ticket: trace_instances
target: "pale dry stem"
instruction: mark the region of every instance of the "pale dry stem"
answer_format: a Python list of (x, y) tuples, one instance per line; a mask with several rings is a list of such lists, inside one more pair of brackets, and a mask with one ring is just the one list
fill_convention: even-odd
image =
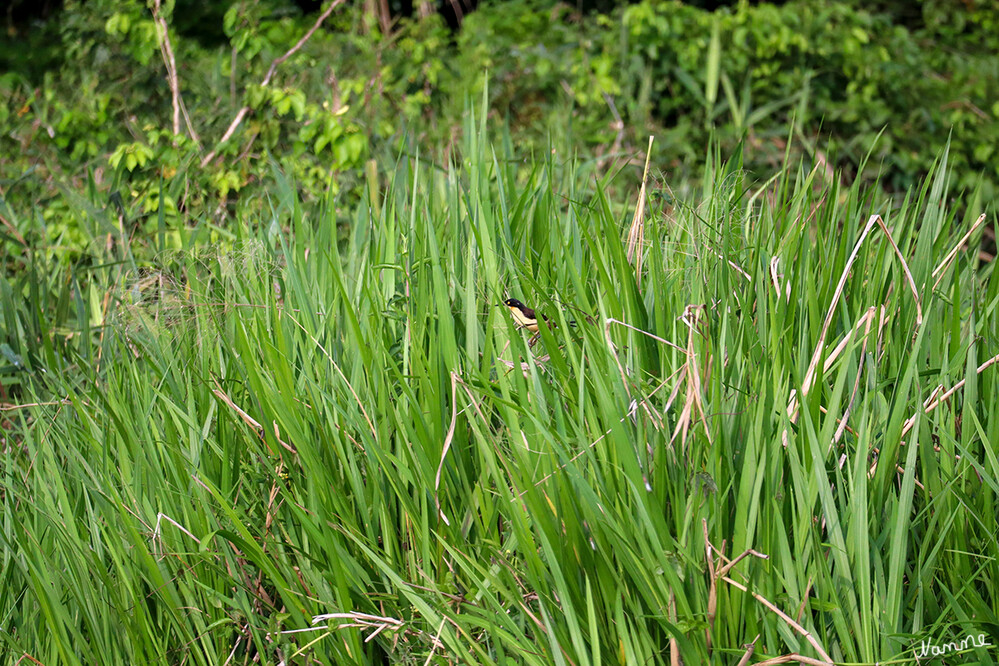
[(944, 270), (948, 267), (960, 249), (970, 238), (973, 234), (984, 222), (986, 218), (986, 214), (982, 213), (966, 234), (957, 243), (934, 270), (931, 276), (937, 278), (932, 288), (936, 289), (942, 279)]
[(634, 260), (636, 275), (636, 284), (641, 291), (645, 220), (646, 190), (651, 151), (654, 137), (650, 135), (644, 171), (637, 204), (629, 230), (627, 245), (627, 260), (630, 262)]
[[(710, 543), (706, 519), (702, 519), (702, 529), (705, 542), (705, 550), (712, 582), (709, 592), (708, 608), (709, 612), (709, 632), (713, 625), (714, 616), (717, 605), (715, 580), (722, 580), (739, 589), (750, 594), (759, 602), (774, 613), (795, 631), (804, 637), (812, 646), (824, 661), (814, 660), (800, 662), (830, 666), (834, 663), (831, 658), (809, 631), (767, 599), (727, 576), (727, 573), (740, 561), (749, 556), (768, 559), (767, 555), (748, 549), (732, 560), (716, 567), (711, 556), (712, 551), (717, 552), (722, 561), (726, 560), (723, 553)], [(775, 663), (784, 663), (795, 660), (799, 655), (788, 655), (777, 659), (786, 659)], [(744, 662), (748, 657), (749, 651), (743, 658)], [(811, 659), (802, 656), (801, 659)]]
[[(249, 414), (235, 403), (222, 389), (217, 380), (215, 380), (216, 388), (212, 390), (213, 394), (233, 410), (248, 425), (256, 431), (261, 440), (266, 441), (263, 426), (249, 415)], [(291, 453), (297, 453), (296, 449), (284, 441), (277, 437), (279, 444)], [(276, 421), (274, 425), (276, 429)]]
[[(966, 384), (966, 379), (962, 379), (945, 392), (934, 399), (930, 400), (943, 389), (943, 385), (941, 384), (934, 388), (930, 397), (924, 403), (924, 413), (928, 414), (949, 398)], [(986, 369), (999, 361), (999, 353), (980, 365), (976, 370), (976, 374), (980, 374)], [(910, 431), (915, 424), (918, 414), (913, 414), (904, 424), (901, 435), (903, 437)]]

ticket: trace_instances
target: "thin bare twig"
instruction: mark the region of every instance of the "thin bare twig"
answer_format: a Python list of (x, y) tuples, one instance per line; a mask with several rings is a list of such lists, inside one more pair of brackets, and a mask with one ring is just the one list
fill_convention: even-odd
[(737, 557), (718, 569), (716, 573), (719, 577), (723, 577), (727, 575), (730, 570), (743, 559), (749, 556), (753, 556), (761, 559), (768, 560), (769, 556), (763, 553), (758, 552), (753, 549), (747, 549)]
[(161, 512), (157, 514), (156, 525), (151, 538), (154, 544), (159, 543), (157, 551), (161, 560), (163, 556), (162, 543), (161, 521), (165, 520), (173, 525), (193, 540), (200, 546), (202, 542), (187, 529), (183, 525)]
[[(23, 236), (3, 215), (0, 215), (0, 222), (17, 241), (23, 246), (27, 247), (27, 244)], [(3, 190), (0, 188), (0, 196), (3, 196)]]
[[(293, 47), (273, 61), (260, 85), (265, 88), (270, 82), (277, 68), (304, 46), (304, 45), (321, 25), (332, 13), (335, 8), (342, 4), (346, 0), (333, 0), (327, 8), (317, 19), (313, 25)], [(244, 105), (237, 113), (216, 147), (201, 160), (201, 167), (207, 166), (217, 155), (220, 147), (228, 141), (251, 110), (250, 106)]]
[(808, 666), (828, 666), (834, 662), (828, 661), (824, 661), (808, 657), (795, 653), (772, 658), (758, 663), (753, 666), (768, 666), (789, 663), (796, 663), (805, 664)]
[(444, 616), (438, 629), (436, 635), (433, 636), (433, 643), (430, 651), (424, 664), (424, 666), (429, 666), (433, 658), (434, 653), (441, 644), (439, 637), (444, 625), (448, 619), (446, 616)]
[[(825, 661), (814, 660), (800, 662), (825, 666), (831, 666), (834, 662), (811, 633), (767, 599), (727, 576), (723, 576), (721, 579), (739, 589), (750, 594), (758, 601), (781, 618), (787, 624), (806, 639)], [(772, 663), (785, 663), (792, 660), (787, 658), (785, 661), (772, 661)], [(809, 658), (798, 657), (799, 660)], [(776, 659), (785, 659), (783, 656)]]
[(176, 66), (173, 52), (168, 35), (167, 24), (161, 13), (161, 0), (154, 0), (152, 10), (153, 18), (159, 34), (159, 44), (167, 72), (167, 80), (171, 91), (173, 112), (173, 123), (172, 128), (174, 135), (180, 135), (180, 119), (181, 115), (179, 101), (180, 95), (178, 78), (176, 72)]
[[(730, 578), (726, 575), (737, 563), (746, 557), (752, 556), (767, 560), (769, 556), (752, 549), (748, 549), (732, 560), (722, 565), (721, 562), (725, 560), (723, 553), (712, 545), (709, 539), (706, 519), (701, 521), (709, 569), (712, 579), (711, 595), (709, 597), (709, 610), (713, 616), (714, 610), (711, 597), (715, 595), (714, 581), (720, 579), (741, 590), (750, 594), (758, 601), (777, 615), (793, 629), (804, 637), (825, 661), (812, 660), (801, 663), (819, 664), (823, 666), (832, 666), (833, 661), (811, 633), (767, 599), (738, 582)], [(717, 551), (721, 559), (717, 568), (714, 566), (711, 555), (712, 550)], [(740, 663), (744, 663), (749, 658), (745, 655)]]
[(750, 644), (746, 645), (746, 651), (743, 656), (738, 663), (737, 666), (747, 666), (755, 650), (756, 644), (760, 637), (758, 633), (754, 640)]
[(15, 404), (10, 404), (0, 403), (0, 412), (11, 411), (35, 407), (61, 405), (68, 405), (73, 404), (71, 400), (67, 398), (55, 401)]
[(152, 13), (159, 37), (159, 46), (167, 73), (167, 80), (171, 93), (173, 113), (172, 131), (175, 136), (179, 136), (181, 132), (180, 127), (180, 118), (183, 113), (190, 135), (200, 149), (200, 142), (191, 122), (183, 102), (174, 54), (169, 36), (167, 21), (162, 14), (161, 0), (154, 0)]

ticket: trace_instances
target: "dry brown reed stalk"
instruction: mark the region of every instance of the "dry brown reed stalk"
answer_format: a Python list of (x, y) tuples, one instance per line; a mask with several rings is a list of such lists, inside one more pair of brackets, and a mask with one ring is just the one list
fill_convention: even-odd
[(439, 498), (439, 491), (444, 462), (452, 443), (455, 432), (457, 418), (459, 414), (457, 407), (457, 387), (459, 383), (465, 391), (480, 420), (484, 423), (488, 423), (488, 419), (483, 412), (468, 386), (455, 371), (450, 372), (451, 382), (452, 408), (451, 422), (443, 446), (440, 460), (435, 479), (434, 497), (439, 516), (447, 525), (451, 524), (441, 508)]
[(832, 297), (822, 329), (803, 382), (801, 393), (803, 397), (807, 394), (811, 387), (819, 361), (825, 348), (825, 340), (832, 322), (836, 309), (843, 292), (852, 267), (867, 236), (876, 224), (882, 229), (896, 253), (901, 264), (917, 307), (917, 314), (916, 327), (922, 326), (922, 310), (917, 289), (907, 264), (891, 234), (885, 225), (880, 215), (875, 214), (871, 216), (852, 252), (842, 273), (840, 280)]
[[(944, 393), (936, 397), (944, 387), (941, 384), (934, 388), (930, 395), (924, 402), (924, 413), (928, 414), (941, 404), (948, 399), (965, 385), (967, 379), (962, 379)], [(986, 369), (999, 361), (999, 353), (980, 365), (977, 369), (975, 374), (980, 374)], [(918, 414), (913, 414), (910, 418), (906, 420), (902, 430), (901, 436), (904, 437), (912, 428), (915, 424)]]
[(440, 481), (445, 460), (453, 439), (457, 418), (457, 392), (456, 388), (458, 380), (457, 374), (453, 371), (450, 372), (451, 384), (451, 421), (445, 437), (439, 464), (436, 475), (434, 493), (435, 503), (439, 517), (443, 520), (446, 525), (451, 525), (449, 520), (441, 508), (439, 498), (439, 493)]
[[(681, 666), (678, 642), (675, 635), (670, 633), (669, 644), (671, 666)], [(675, 625), (677, 621), (675, 597), (674, 591), (670, 590), (668, 610), (668, 620)]]
[[(707, 319), (705, 315), (705, 305), (688, 305), (685, 309), (681, 321), (688, 326), (688, 337), (686, 350), (687, 360), (684, 365), (687, 390), (683, 408), (671, 438), (671, 444), (681, 434), (681, 443), (685, 444), (695, 410), (700, 416), (709, 444), (711, 443), (711, 437), (701, 396), (703, 383), (695, 347), (696, 334), (706, 339)], [(711, 360), (710, 354), (706, 354), (704, 364), (705, 382), (710, 373)]]
[[(869, 218), (848, 259), (833, 295), (817, 342), (801, 386), (800, 397), (796, 390), (792, 389), (789, 398), (787, 413), (793, 424), (797, 418), (797, 406), (810, 390), (815, 379), (819, 363), (826, 348), (825, 341), (835, 313), (854, 263), (864, 242), (872, 229), (876, 226), (881, 228), (898, 258), (917, 309), (916, 328), (921, 327), (923, 317), (921, 304), (916, 286), (907, 263), (892, 235), (880, 215), (874, 214)], [(834, 351), (837, 355), (844, 348), (849, 336), (858, 329), (862, 323), (866, 325), (873, 314), (873, 306), (855, 325)], [(788, 446), (788, 434), (786, 428), (782, 434), (784, 446)], [(830, 367), (829, 358), (823, 365), (824, 372)], [(879, 333), (886, 319), (882, 314)]]
[(951, 263), (958, 252), (970, 238), (973, 234), (984, 222), (986, 217), (986, 213), (982, 213), (968, 232), (963, 236), (932, 272), (932, 276), (937, 278), (933, 286), (934, 290), (938, 286), (943, 277), (945, 270)]
[(654, 137), (650, 135), (642, 182), (635, 210), (628, 234), (627, 245), (627, 260), (630, 262), (634, 261), (636, 276), (636, 284), (641, 291), (642, 270), (644, 242), (646, 191), (650, 158)]
[(747, 666), (755, 650), (756, 644), (760, 637), (758, 633), (751, 643), (745, 645), (746, 650), (742, 657), (736, 666)]
[[(217, 380), (215, 380), (215, 388), (211, 391), (214, 395), (228, 406), (248, 425), (256, 431), (259, 438), (266, 443), (266, 440), (263, 426), (253, 418), (233, 401), (222, 389)], [(276, 439), (281, 446), (292, 453), (297, 453), (295, 448), (282, 440), (279, 435), (277, 423), (276, 420), (273, 424)]]
[[(779, 256), (774, 256), (771, 260), (769, 266), (770, 277), (779, 301), (781, 297), (781, 291), (780, 280), (784, 276), (779, 270)], [(790, 279), (784, 283), (784, 294), (785, 302), (789, 302), (791, 293)]]
[(795, 653), (772, 658), (758, 663), (753, 666), (769, 666), (788, 663), (797, 663), (804, 664), (808, 666), (831, 666), (835, 663), (831, 661), (825, 661), (808, 657)]
[[(716, 580), (722, 580), (747, 593), (779, 617), (790, 627), (808, 641), (824, 661), (818, 660), (804, 661), (800, 663), (812, 663), (824, 666), (831, 666), (834, 662), (812, 633), (760, 594), (750, 590), (744, 585), (730, 578), (728, 574), (741, 560), (751, 556), (769, 560), (769, 556), (749, 548), (730, 561), (724, 555), (724, 542), (721, 551), (710, 542), (706, 518), (702, 520), (702, 531), (705, 544), (705, 550), (712, 582), (709, 591), (708, 607), (709, 611), (709, 623), (708, 632), (713, 626), (713, 615), (717, 607), (717, 591)], [(785, 657), (797, 657), (797, 655), (788, 655), (777, 659), (786, 659), (786, 661), (773, 663), (786, 663), (793, 660)], [(711, 555), (713, 551), (718, 557), (719, 561), (717, 567)]]

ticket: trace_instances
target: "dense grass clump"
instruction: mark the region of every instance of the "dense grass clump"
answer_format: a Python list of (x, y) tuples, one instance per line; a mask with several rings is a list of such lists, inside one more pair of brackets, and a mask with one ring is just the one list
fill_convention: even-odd
[[(490, 149), (480, 128), (468, 124), (461, 166), (438, 167), (413, 158), (382, 166), (382, 187), (356, 209), (347, 240), (340, 240), (331, 209), (302, 211), (290, 186), (274, 195), (273, 220), (247, 220), (235, 238), (207, 253), (159, 253), (157, 265), (137, 266), (124, 243), (108, 243), (108, 263), (50, 284), (72, 327), (50, 328), (40, 302), (7, 285), (2, 309), (10, 354), (18, 358), (16, 405), (6, 408), (0, 465), (0, 662), (53, 664), (394, 663), (578, 664), (737, 663), (796, 653), (820, 663), (911, 663), (921, 641), (939, 645), (972, 633), (999, 644), (999, 544), (997, 538), (999, 378), (996, 310), (999, 282), (975, 254), (982, 226), (972, 197), (968, 219), (954, 219), (945, 160), (930, 180), (899, 203), (789, 166), (767, 182), (753, 182), (737, 160), (710, 160), (701, 190), (676, 198), (650, 180), (644, 205), (607, 198), (607, 183), (555, 158), (528, 167)], [(552, 321), (534, 344), (496, 304), (509, 295), (530, 303)], [(993, 664), (994, 646), (955, 658)]]

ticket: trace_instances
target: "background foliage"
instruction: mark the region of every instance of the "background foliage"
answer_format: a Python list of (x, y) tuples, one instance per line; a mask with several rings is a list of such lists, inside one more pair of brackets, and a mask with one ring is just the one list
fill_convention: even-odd
[[(217, 227), (201, 238), (214, 240), (238, 211), (263, 211), (278, 171), (291, 178), (307, 205), (332, 189), (341, 205), (356, 201), (369, 177), (364, 164), (394, 154), (402, 145), (444, 162), (455, 154), (465, 104), (490, 80), (490, 122), (509, 126), (511, 139), (524, 154), (549, 150), (594, 157), (603, 168), (635, 158), (651, 132), (657, 136), (653, 159), (677, 191), (699, 178), (709, 136), (727, 151), (746, 138), (746, 168), (764, 177), (789, 151), (852, 178), (875, 179), (890, 192), (903, 192), (925, 174), (948, 141), (958, 190), (980, 189), (985, 201), (994, 206), (999, 165), (994, 139), (999, 128), (999, 10), (989, 1), (907, 3), (823, 3), (799, 0), (780, 5), (739, 3), (712, 11), (676, 2), (646, 1), (584, 14), (567, 5), (520, 0), (482, 6), (452, 32), (438, 14), (395, 21), (388, 31), (362, 5), (339, 6), (321, 28), (261, 86), (271, 63), (299, 40), (317, 16), (276, 0), (248, 0), (219, 6), (210, 13), (166, 2), (159, 11), (169, 29), (188, 118), (176, 136), (171, 129), (171, 102), (152, 2), (71, 1), (41, 23), (10, 25), (0, 76), (0, 207), (25, 244), (5, 236), (4, 250), (16, 272), (26, 246), (45, 247), (69, 261), (87, 254), (94, 223), (66, 191), (119, 196), (133, 241), (148, 241), (162, 226), (174, 248), (201, 223)], [(228, 141), (216, 145), (243, 105), (251, 111)]]
[[(997, 12), (990, 2), (736, 4), (718, 8), (648, 0), (614, 8), (518, 1), (482, 7), (454, 27), (432, 11), (393, 23), (370, 3), (341, 6), (272, 73), (318, 17), (276, 0), (222, 3), (206, 16), (181, 3), (77, 1), (30, 28), (9, 24), (0, 89), (0, 642), (0, 663), (670, 663), (735, 664), (752, 641), (756, 660), (794, 653), (849, 664), (914, 663), (917, 643), (982, 633), (999, 645), (996, 536), (999, 282), (976, 252), (996, 201)], [(494, 304), (507, 295), (524, 298), (559, 323), (532, 345)], [(186, 111), (176, 130), (161, 25), (167, 25)], [(631, 218), (648, 133), (655, 133), (646, 213)], [(991, 664), (994, 649), (952, 657)], [(220, 140), (244, 107), (250, 110), (225, 143)], [(752, 549), (752, 553), (721, 575), (725, 560)], [(887, 224), (865, 233), (873, 213)]]

